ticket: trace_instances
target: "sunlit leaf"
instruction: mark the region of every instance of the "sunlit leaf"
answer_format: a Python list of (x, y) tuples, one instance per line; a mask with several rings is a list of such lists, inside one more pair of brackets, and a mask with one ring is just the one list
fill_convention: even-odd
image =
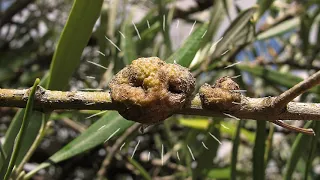
[(258, 34), (257, 39), (258, 40), (262, 40), (267, 39), (278, 36), (283, 35), (283, 34), (295, 29), (299, 27), (300, 23), (300, 21), (299, 17), (295, 17), (297, 18), (291, 18), (293, 19), (286, 20), (280, 23), (275, 26), (274, 26), (269, 29)]
[(207, 129), (209, 124), (209, 120), (207, 119), (190, 119), (180, 118), (179, 121), (180, 124), (184, 126), (193, 128), (197, 129), (201, 129), (203, 130)]

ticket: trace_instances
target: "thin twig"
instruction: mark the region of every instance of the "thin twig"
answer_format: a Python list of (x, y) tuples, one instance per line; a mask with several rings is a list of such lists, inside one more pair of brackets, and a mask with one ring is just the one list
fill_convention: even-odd
[(87, 128), (87, 126), (85, 126), (85, 125), (78, 122), (72, 120), (68, 118), (63, 118), (61, 119), (63, 123), (71, 128), (76, 131), (80, 133), (84, 132)]
[(134, 132), (138, 131), (137, 130), (140, 126), (140, 124), (136, 123), (130, 127), (118, 138), (109, 151), (108, 155), (107, 155), (103, 161), (101, 166), (97, 174), (98, 179), (103, 179), (103, 178), (110, 163), (115, 154), (120, 147), (128, 136)]
[(281, 110), (291, 101), (298, 96), (302, 94), (306, 91), (310, 89), (315, 86), (320, 84), (320, 71), (319, 71), (308, 78), (301, 82), (297, 84), (293, 87), (283, 93), (277, 97), (273, 103), (273, 107), (277, 109)]
[(286, 129), (296, 132), (300, 132), (306, 134), (315, 136), (315, 131), (314, 133), (313, 129), (307, 128), (309, 129), (303, 128), (292, 126), (283, 122), (279, 120), (274, 120), (276, 121), (270, 121), (273, 122), (275, 124), (280, 126)]

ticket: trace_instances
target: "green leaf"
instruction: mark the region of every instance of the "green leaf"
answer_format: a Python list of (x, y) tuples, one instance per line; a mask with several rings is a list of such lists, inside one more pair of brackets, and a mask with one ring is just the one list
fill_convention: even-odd
[(244, 121), (242, 120), (241, 119), (238, 123), (237, 129), (233, 139), (232, 158), (231, 156), (231, 173), (230, 171), (231, 180), (236, 180), (237, 174), (237, 168), (236, 168), (238, 156), (238, 151), (240, 143), (240, 136), (241, 126), (243, 125)]
[(169, 63), (174, 63), (174, 61), (179, 64), (185, 67), (189, 67), (197, 52), (202, 46), (202, 42), (205, 38), (203, 36), (207, 30), (208, 26), (208, 24), (203, 24), (194, 31), (186, 40), (181, 48), (180, 48), (166, 60)]
[(216, 48), (215, 52), (214, 53), (214, 57), (220, 57), (222, 53), (228, 49), (229, 45), (232, 45), (232, 43), (237, 36), (242, 32), (243, 28), (244, 28), (247, 26), (251, 19), (253, 14), (256, 12), (257, 8), (258, 7), (252, 7), (242, 12), (231, 24), (225, 32), (223, 36), (223, 38)]
[(223, 8), (228, 17), (228, 18), (231, 22), (231, 17), (229, 11), (229, 7), (233, 6), (232, 2), (233, 4), (233, 2), (229, 0), (224, 0), (220, 1), (223, 3)]
[(48, 84), (47, 88), (51, 90), (60, 90), (65, 88), (68, 83), (70, 78), (79, 64), (81, 55), (83, 50), (86, 46), (89, 39), (92, 33), (92, 29), (96, 21), (99, 16), (103, 0), (96, 0), (92, 1), (82, 0), (75, 0), (68, 19), (64, 28), (62, 34), (60, 38), (55, 52), (53, 58), (50, 69), (50, 75)]
[(158, 3), (158, 13), (159, 11), (158, 20), (161, 25), (162, 23), (162, 33), (165, 46), (165, 50), (164, 57), (167, 58), (168, 56), (168, 55), (172, 54), (172, 44), (169, 33), (170, 28), (169, 25), (170, 25), (168, 22), (168, 13), (166, 9), (165, 3), (164, 1), (166, 0), (159, 0), (155, 1)]
[(31, 116), (33, 109), (35, 92), (37, 87), (40, 82), (40, 79), (36, 79), (29, 95), (26, 107), (20, 129), (17, 137), (16, 137), (12, 155), (6, 172), (4, 176), (4, 174), (0, 174), (0, 179), (2, 179), (6, 180), (10, 178), (13, 168), (16, 162), (17, 157), (22, 144), (23, 137), (26, 136), (26, 130), (30, 121)]
[(141, 30), (141, 40), (137, 40), (136, 45), (137, 43), (137, 47), (139, 54), (143, 54), (143, 52), (148, 48), (156, 46), (154, 45), (150, 46), (150, 42), (154, 42), (155, 38), (157, 37), (157, 33), (160, 32), (161, 28), (161, 26), (159, 22), (157, 22), (155, 23), (150, 25), (150, 28), (147, 28), (143, 30)]
[(258, 0), (257, 4), (259, 5), (258, 18), (262, 16), (266, 10), (270, 9), (269, 8), (272, 4), (274, 0)]
[[(272, 70), (269, 68), (267, 68), (259, 66), (254, 66), (243, 64), (239, 64), (236, 68), (240, 69), (240, 70), (248, 72), (255, 76), (261, 77), (262, 78), (274, 84), (281, 85), (285, 87), (290, 88), (302, 81), (303, 79), (296, 76), (292, 75), (288, 73), (282, 73), (278, 71)], [(318, 93), (320, 93), (320, 86), (316, 86), (309, 90), (309, 92)]]
[(257, 36), (257, 40), (260, 40), (269, 39), (273, 37), (279, 36), (290, 31), (299, 27), (300, 25), (300, 21), (299, 17), (295, 17), (295, 18), (290, 19), (282, 22), (271, 28), (258, 34)]
[(184, 118), (179, 118), (179, 123), (184, 126), (196, 129), (204, 130), (208, 128), (209, 124), (209, 120), (204, 118), (201, 119), (197, 118), (188, 119)]
[[(38, 131), (41, 125), (41, 113), (39, 112), (33, 112), (31, 119), (28, 125), (27, 132), (28, 136), (23, 137), (22, 143), (23, 143), (19, 153), (18, 152), (18, 157), (16, 161), (16, 165), (19, 164), (22, 159), (32, 144), (38, 133)], [(25, 110), (23, 109), (19, 109), (12, 120), (8, 129), (6, 132), (5, 137), (5, 141), (3, 145), (4, 152), (7, 154), (12, 151), (14, 144), (15, 139), (19, 131), (21, 125)], [(43, 78), (40, 83), (40, 85), (43, 85), (47, 83), (48, 75), (47, 73)], [(2, 160), (0, 157), (0, 169), (2, 166)]]
[(151, 176), (149, 174), (138, 162), (131, 158), (127, 158), (130, 163), (139, 171), (142, 177), (146, 180), (152, 180)]
[(215, 37), (216, 33), (219, 29), (222, 22), (226, 15), (226, 11), (224, 10), (223, 3), (225, 2), (219, 1), (214, 1), (214, 3), (212, 9), (210, 13), (211, 15), (208, 26), (208, 29), (205, 35), (205, 38), (202, 43), (205, 47), (202, 47), (200, 51), (197, 52), (196, 58), (194, 58), (190, 66), (191, 69), (194, 70), (198, 68), (199, 68), (204, 61), (208, 59), (208, 57), (211, 57), (215, 49), (215, 48), (212, 44), (212, 39)]
[(4, 165), (0, 168), (0, 178), (4, 178), (4, 176), (6, 173), (8, 169), (8, 168), (11, 158), (13, 151), (13, 146), (12, 148), (7, 155), (5, 159), (0, 162)]
[(57, 163), (87, 151), (99, 145), (100, 145), (111, 137), (115, 137), (120, 134), (134, 123), (134, 122), (126, 120), (119, 115), (116, 111), (111, 111), (113, 112), (109, 112), (89, 127), (88, 129), (75, 139), (69, 143), (49, 158), (49, 161), (41, 164), (34, 170), (27, 174), (28, 179), (35, 173), (41, 169), (46, 168), (52, 164), (49, 162)]
[[(102, 6), (100, 18), (100, 24), (97, 30), (94, 35), (97, 39), (99, 48), (99, 51), (103, 53), (103, 54), (107, 54), (106, 53), (107, 42), (105, 38), (105, 34), (107, 30), (108, 18), (108, 10), (107, 6)], [(105, 56), (101, 55), (99, 57), (99, 64), (100, 64), (105, 67), (107, 67), (109, 63), (108, 59)], [(102, 74), (105, 70), (101, 68), (100, 70)]]
[(208, 172), (208, 178), (219, 179), (230, 179), (230, 175), (231, 169), (229, 168), (215, 168), (217, 169), (213, 169)]
[(208, 148), (209, 149), (207, 149), (202, 146), (198, 147), (198, 152), (199, 156), (197, 158), (198, 167), (194, 170), (193, 175), (193, 179), (206, 179), (203, 177), (206, 177), (210, 170), (212, 166), (212, 160), (216, 157), (219, 145), (219, 142), (208, 134), (210, 133), (218, 139), (220, 139), (221, 135), (220, 130), (220, 119), (215, 119), (210, 125), (207, 131), (207, 133), (208, 133), (203, 141)]
[[(205, 130), (209, 127), (210, 123), (208, 119), (209, 118), (179, 118), (179, 122), (181, 125), (195, 129), (201, 130)], [(223, 121), (219, 123), (223, 126), (227, 128), (222, 128), (220, 129), (222, 133), (228, 134), (230, 136), (234, 137), (236, 133), (236, 129), (234, 124), (230, 122)], [(253, 143), (255, 139), (255, 134), (251, 132), (244, 128), (241, 128), (241, 135), (243, 135), (244, 140), (248, 141), (249, 143)]]
[(305, 175), (304, 175), (306, 180), (308, 179), (308, 176), (310, 172), (310, 170), (312, 167), (312, 163), (314, 159), (317, 148), (317, 140), (320, 139), (320, 122), (316, 121), (314, 121), (313, 124), (313, 128), (315, 132), (316, 135), (312, 137), (311, 144), (312, 148), (311, 146), (311, 152), (310, 152), (306, 161)]
[[(230, 179), (231, 168), (227, 167), (225, 168), (217, 168), (210, 170), (207, 177), (209, 178), (216, 179)], [(246, 179), (248, 176), (245, 172), (241, 171), (237, 174), (240, 174), (236, 177), (238, 177), (238, 179)]]
[(5, 152), (4, 151), (3, 146), (1, 141), (0, 144), (0, 155), (1, 159), (4, 159), (2, 160), (6, 159), (7, 156)]
[(265, 148), (266, 134), (267, 136), (266, 129), (266, 121), (257, 121), (257, 129), (255, 143), (253, 151), (253, 179), (256, 180), (264, 180), (265, 178), (265, 162), (264, 160)]
[(273, 146), (272, 148), (273, 142), (273, 138), (275, 126), (272, 124), (270, 124), (270, 126), (269, 133), (267, 138), (266, 145), (265, 160), (265, 161), (267, 165), (269, 161), (272, 154), (272, 152)]
[(122, 27), (122, 32), (124, 33), (125, 37), (126, 38), (122, 38), (121, 41), (122, 48), (124, 49), (124, 60), (126, 65), (131, 64), (132, 61), (136, 59), (137, 59), (136, 48), (136, 46), (135, 41), (134, 41), (132, 32), (133, 33), (131, 29), (129, 29), (131, 24), (128, 23), (131, 22), (131, 18), (124, 22), (124, 23)]
[[(295, 169), (297, 164), (303, 153), (305, 149), (311, 141), (312, 137), (312, 136), (300, 133), (300, 134), (297, 135), (291, 149), (291, 155), (288, 161), (287, 161), (285, 174), (284, 177), (285, 180), (290, 180), (292, 179), (292, 175)], [(311, 127), (312, 121), (308, 121), (304, 127), (305, 128), (309, 128)]]

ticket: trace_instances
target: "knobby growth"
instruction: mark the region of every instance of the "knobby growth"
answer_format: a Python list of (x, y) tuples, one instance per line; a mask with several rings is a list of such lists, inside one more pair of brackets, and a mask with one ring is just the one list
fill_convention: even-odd
[(181, 109), (194, 90), (195, 86), (195, 79), (188, 70), (188, 69), (177, 64), (168, 64), (156, 57), (152, 57), (148, 58), (140, 58), (132, 62), (132, 64), (126, 67), (117, 74), (112, 80), (109, 85), (111, 94), (112, 101), (121, 106), (119, 112), (124, 118), (146, 124), (151, 124), (164, 120), (175, 112)]

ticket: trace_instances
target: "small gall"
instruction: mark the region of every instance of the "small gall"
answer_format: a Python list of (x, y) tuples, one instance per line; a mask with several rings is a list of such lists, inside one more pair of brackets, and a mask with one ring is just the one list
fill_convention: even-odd
[(240, 89), (238, 84), (231, 79), (231, 78), (226, 76), (221, 78), (217, 80), (216, 81), (214, 85), (205, 84), (200, 87), (199, 93), (201, 101), (203, 108), (210, 109), (218, 109), (222, 111), (228, 111), (233, 110), (231, 109), (237, 105), (234, 103), (239, 103), (241, 100), (241, 94), (238, 92), (232, 90), (238, 90)]

